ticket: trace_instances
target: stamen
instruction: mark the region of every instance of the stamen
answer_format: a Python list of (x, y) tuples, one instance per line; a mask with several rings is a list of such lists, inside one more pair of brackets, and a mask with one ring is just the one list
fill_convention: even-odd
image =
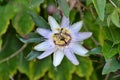
[(71, 40), (71, 38), (69, 30), (68, 30), (64, 28), (59, 28), (58, 31), (58, 33), (53, 34), (53, 40), (55, 44), (55, 45), (60, 46), (65, 46), (69, 44)]

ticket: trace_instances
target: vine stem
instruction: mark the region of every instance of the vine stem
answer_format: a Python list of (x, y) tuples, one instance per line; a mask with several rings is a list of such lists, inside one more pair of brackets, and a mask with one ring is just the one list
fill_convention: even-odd
[[(82, 13), (81, 6), (82, 4), (82, 8), (83, 6), (86, 10), (87, 8), (78, 0), (77, 0), (79, 5), (79, 8), (78, 8), (80, 15), (81, 19), (83, 19), (84, 14)], [(99, 43), (92, 35), (91, 37), (92, 41), (94, 42), (97, 47), (99, 44)], [(85, 24), (82, 25), (84, 25), (84, 29), (87, 31), (89, 31)]]
[(108, 73), (105, 78), (105, 80), (108, 80), (110, 75), (110, 73)]
[(111, 0), (109, 0), (112, 5), (116, 8), (117, 8), (116, 4)]
[[(97, 47), (99, 44), (99, 43), (92, 35), (91, 37), (92, 41), (94, 42)], [(87, 31), (89, 31), (85, 24), (84, 25), (84, 29)]]
[[(92, 35), (91, 37), (92, 41), (94, 42), (97, 47), (99, 44), (99, 43)], [(84, 14), (82, 12), (81, 8), (78, 9), (80, 14), (81, 19), (83, 19)], [(85, 24), (82, 25), (84, 25), (84, 29), (87, 31), (89, 31)], [(79, 5), (82, 5), (83, 7), (85, 6), (81, 3), (79, 2), (81, 1), (77, 0), (79, 3)], [(81, 6), (79, 6), (79, 7), (80, 7)]]
[(24, 44), (22, 47), (11, 55), (7, 57), (0, 61), (0, 64), (5, 62), (9, 60), (17, 55), (22, 51), (24, 50), (27, 45), (28, 44)]

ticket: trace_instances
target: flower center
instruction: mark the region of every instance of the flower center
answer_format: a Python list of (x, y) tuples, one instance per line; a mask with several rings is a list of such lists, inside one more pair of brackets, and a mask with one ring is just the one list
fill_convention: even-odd
[(68, 29), (64, 28), (57, 28), (58, 32), (59, 33), (54, 33), (53, 36), (53, 40), (55, 44), (56, 45), (61, 46), (65, 46), (69, 44), (71, 40), (70, 31)]

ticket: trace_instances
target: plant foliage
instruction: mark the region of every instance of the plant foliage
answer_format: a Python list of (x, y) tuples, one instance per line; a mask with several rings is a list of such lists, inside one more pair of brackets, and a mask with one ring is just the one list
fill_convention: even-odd
[[(120, 1), (118, 0), (0, 0), (0, 80), (35, 80), (105, 80), (119, 80), (120, 70)], [(35, 31), (37, 27), (43, 28), (50, 29), (50, 25), (48, 23), (47, 19), (49, 15), (53, 16), (59, 23), (61, 20), (61, 16), (64, 15), (70, 19), (71, 23), (81, 20), (83, 21), (83, 27), (82, 31), (89, 31), (93, 33), (92, 37), (89, 39), (83, 42), (83, 44), (89, 51), (87, 54), (91, 56), (87, 57), (83, 57), (77, 56), (78, 59), (80, 63), (77, 67), (71, 63), (65, 58), (63, 60), (61, 65), (55, 68), (53, 65), (52, 60), (52, 56), (50, 56), (44, 59), (40, 60), (37, 59), (37, 56), (41, 54), (42, 52), (35, 51), (33, 48), (35, 45), (45, 40), (42, 36), (38, 35)]]

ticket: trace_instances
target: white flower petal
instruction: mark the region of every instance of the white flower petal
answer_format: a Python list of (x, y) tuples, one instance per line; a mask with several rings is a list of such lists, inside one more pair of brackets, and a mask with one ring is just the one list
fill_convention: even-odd
[(53, 57), (53, 64), (55, 67), (59, 65), (60, 65), (61, 62), (64, 56), (64, 53), (60, 50), (56, 50), (58, 51), (54, 52)]
[(39, 56), (36, 58), (41, 59), (42, 59), (52, 54), (55, 50), (56, 49), (51, 47), (48, 49)]
[(54, 31), (56, 30), (56, 28), (60, 28), (59, 24), (57, 23), (55, 19), (51, 16), (49, 16), (48, 19), (48, 21), (53, 32)]
[(44, 41), (46, 42), (43, 42), (35, 46), (34, 49), (38, 51), (44, 51), (50, 47), (49, 41)]
[(36, 32), (38, 33), (45, 38), (49, 38), (49, 37), (51, 33), (51, 31), (46, 29), (41, 28), (37, 28)]
[(71, 30), (75, 32), (78, 32), (82, 27), (83, 21), (78, 21), (80, 22), (77, 22), (72, 25), (71, 26)]
[(75, 52), (77, 54), (81, 56), (88, 56), (85, 54), (89, 51), (82, 46), (78, 44), (80, 43), (72, 43), (71, 47), (74, 53)]
[(92, 32), (82, 32), (77, 35), (76, 36), (76, 41), (82, 41), (92, 36)]
[(65, 16), (63, 16), (61, 26), (63, 28), (69, 28), (69, 23), (70, 23), (68, 18)]
[(79, 63), (73, 52), (69, 49), (64, 49), (64, 53), (65, 55), (74, 65), (78, 65)]

